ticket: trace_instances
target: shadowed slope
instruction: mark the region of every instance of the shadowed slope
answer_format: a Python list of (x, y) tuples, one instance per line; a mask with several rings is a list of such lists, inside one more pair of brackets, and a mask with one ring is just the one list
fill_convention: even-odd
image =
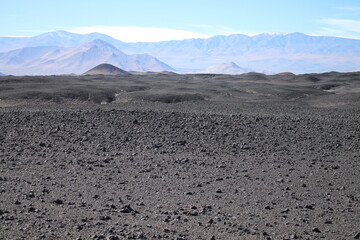
[(130, 75), (130, 73), (119, 68), (113, 65), (109, 64), (101, 64), (97, 66), (84, 73), (84, 75), (99, 75), (97, 74), (106, 75)]

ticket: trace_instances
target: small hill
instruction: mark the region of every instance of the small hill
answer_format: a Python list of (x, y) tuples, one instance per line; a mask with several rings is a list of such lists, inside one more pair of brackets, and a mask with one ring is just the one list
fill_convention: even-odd
[(97, 66), (84, 73), (84, 75), (99, 75), (97, 74), (106, 75), (130, 75), (130, 73), (119, 68), (113, 65), (109, 64), (101, 64)]
[(249, 72), (249, 69), (245, 69), (240, 67), (236, 64), (233, 62), (229, 62), (231, 63), (224, 63), (212, 66), (209, 67), (202, 71), (201, 72), (201, 73), (220, 74), (233, 74), (233, 75), (246, 73)]
[(177, 75), (177, 73), (170, 71), (165, 71), (167, 70), (160, 72), (160, 74), (171, 75)]
[(295, 74), (291, 72), (281, 72), (274, 75), (281, 76), (295, 76)]

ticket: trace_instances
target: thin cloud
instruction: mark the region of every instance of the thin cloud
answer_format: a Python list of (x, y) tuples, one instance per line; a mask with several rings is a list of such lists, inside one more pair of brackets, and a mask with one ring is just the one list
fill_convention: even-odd
[(333, 36), (349, 38), (360, 38), (360, 20), (341, 19), (325, 18), (327, 19), (322, 19), (318, 21), (320, 23), (324, 25), (319, 31), (319, 34), (322, 35)]
[(340, 28), (347, 31), (357, 32), (360, 33), (360, 21), (358, 20), (339, 19), (324, 19), (320, 21), (326, 24), (331, 25), (335, 27)]
[(335, 29), (333, 28), (323, 27), (318, 33), (314, 34), (310, 34), (308, 35), (317, 36), (331, 36), (343, 38), (356, 39), (360, 38), (354, 34), (340, 30)]
[(196, 28), (213, 36), (216, 35), (224, 35), (239, 34), (243, 34), (249, 36), (254, 36), (260, 34), (260, 32), (255, 32), (238, 29), (231, 28), (223, 25), (217, 25), (199, 24), (189, 24), (187, 25), (193, 28)]
[(80, 27), (67, 30), (70, 32), (84, 34), (96, 32), (106, 34), (112, 37), (120, 40), (126, 42), (153, 42), (158, 41), (179, 40), (195, 38), (208, 38), (208, 35), (194, 32), (175, 29), (161, 28), (154, 28), (127, 26), (92, 26), (88, 27)]

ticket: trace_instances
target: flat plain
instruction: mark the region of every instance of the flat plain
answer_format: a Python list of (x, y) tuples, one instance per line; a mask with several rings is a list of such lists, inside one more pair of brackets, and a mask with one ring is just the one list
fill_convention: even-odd
[(91, 76), (0, 76), (0, 239), (243, 239), (360, 239), (360, 72), (293, 75), (289, 73), (269, 76), (253, 73), (234, 76), (209, 74), (179, 75), (168, 72), (161, 74), (114, 76), (99, 75)]

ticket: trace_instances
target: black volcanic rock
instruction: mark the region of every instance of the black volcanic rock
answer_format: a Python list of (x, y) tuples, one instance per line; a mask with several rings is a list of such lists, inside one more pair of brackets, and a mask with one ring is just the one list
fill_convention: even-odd
[(130, 75), (130, 73), (119, 68), (113, 65), (104, 63), (97, 66), (84, 73), (84, 75)]

